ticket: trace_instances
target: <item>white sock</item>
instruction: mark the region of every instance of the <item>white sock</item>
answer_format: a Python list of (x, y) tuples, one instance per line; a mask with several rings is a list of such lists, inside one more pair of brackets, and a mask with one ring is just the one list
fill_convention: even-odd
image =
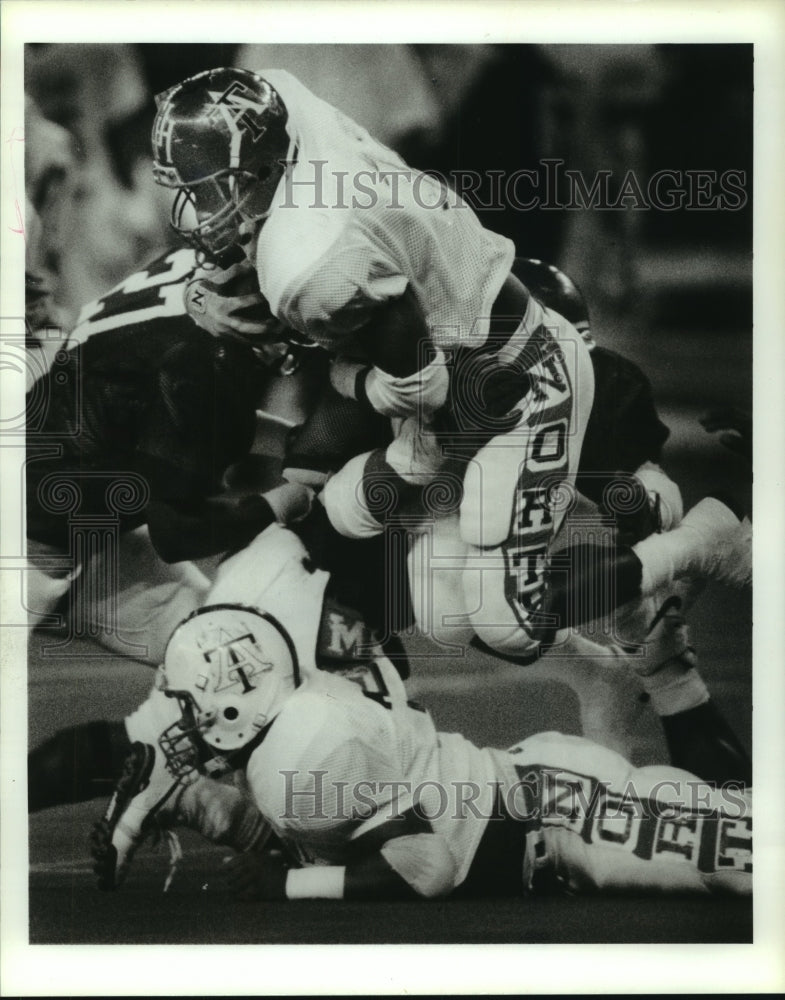
[(664, 665), (653, 674), (640, 677), (643, 688), (650, 696), (653, 709), (659, 716), (672, 715), (697, 707), (709, 700), (709, 692), (703, 680), (695, 668), (684, 669), (684, 665), (677, 658)]
[(658, 466), (650, 462), (646, 462), (635, 471), (634, 475), (642, 483), (649, 493), (655, 493), (659, 499), (660, 513), (662, 521), (662, 531), (668, 531), (674, 528), (681, 522), (683, 515), (683, 505), (680, 491), (678, 485)]
[(674, 545), (672, 537), (676, 532), (652, 535), (633, 546), (632, 550), (638, 558), (642, 565), (641, 588), (641, 596), (650, 596), (662, 587), (669, 586), (673, 580), (677, 563), (679, 544)]
[(662, 587), (670, 587), (675, 577), (690, 572), (696, 551), (696, 545), (700, 546), (700, 537), (691, 526), (684, 525), (667, 532), (652, 535), (631, 547), (642, 564), (641, 596), (649, 596)]

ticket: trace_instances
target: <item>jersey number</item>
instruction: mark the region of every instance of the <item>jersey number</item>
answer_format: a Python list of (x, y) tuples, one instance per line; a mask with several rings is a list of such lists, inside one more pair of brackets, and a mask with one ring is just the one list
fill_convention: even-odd
[(185, 314), (183, 281), (195, 268), (195, 258), (192, 250), (182, 249), (171, 253), (153, 263), (145, 271), (135, 272), (101, 298), (85, 307), (80, 315), (73, 336), (74, 341), (82, 342), (92, 335), (106, 330), (173, 316)]

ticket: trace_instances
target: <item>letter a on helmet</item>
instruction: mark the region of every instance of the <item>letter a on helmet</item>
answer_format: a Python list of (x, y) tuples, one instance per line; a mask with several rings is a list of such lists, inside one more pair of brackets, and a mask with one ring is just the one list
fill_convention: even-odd
[(267, 729), (299, 682), (299, 668), (294, 645), (287, 631), (274, 617), (253, 608), (226, 604), (204, 607), (185, 619), (173, 632), (166, 649), (157, 685), (165, 694), (178, 700), (182, 711), (180, 720), (167, 729), (159, 741), (171, 772), (180, 778), (194, 769), (216, 775), (238, 766), (238, 752), (252, 750), (262, 739)]

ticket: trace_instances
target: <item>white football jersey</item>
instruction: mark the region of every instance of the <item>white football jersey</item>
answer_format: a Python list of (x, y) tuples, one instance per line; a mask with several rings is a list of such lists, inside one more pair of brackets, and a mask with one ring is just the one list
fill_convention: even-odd
[[(292, 532), (272, 524), (249, 545), (222, 564), (206, 603), (242, 603), (272, 613), (286, 627), (294, 642), (304, 682), (287, 701), (258, 750), (253, 753), (247, 769), (248, 784), (263, 815), (303, 863), (343, 863), (351, 850), (351, 836), (371, 815), (381, 820), (414, 808), (445, 838), (455, 862), (457, 885), (465, 878), (495, 801), (493, 751), (479, 749), (459, 734), (437, 733), (431, 715), (408, 702), (404, 684), (392, 663), (381, 655), (370, 668), (361, 663), (340, 674), (317, 669), (316, 658), (327, 573), (305, 567), (306, 548)], [(335, 638), (339, 645), (350, 636), (345, 630)]]
[(317, 671), (316, 651), (325, 590), (329, 577), (329, 573), (304, 566), (308, 553), (300, 539), (292, 532), (277, 524), (272, 524), (258, 535), (250, 544), (220, 564), (214, 583), (205, 599), (206, 604), (240, 604), (257, 608), (271, 614), (282, 622), (291, 636), (297, 653), (301, 676)]
[(345, 864), (351, 857), (352, 838), (370, 817), (381, 823), (412, 808), (447, 844), (454, 861), (456, 887), (465, 878), (492, 811), (495, 789), (492, 751), (479, 749), (459, 734), (438, 733), (428, 712), (408, 704), (403, 683), (392, 664), (382, 658), (369, 669), (358, 667), (349, 677), (323, 671), (308, 678), (287, 702), (247, 767), (248, 784), (259, 808), (279, 836), (305, 864)]
[(399, 156), (378, 142), (348, 117), (320, 99), (284, 70), (261, 71), (282, 97), (289, 114), (290, 158), (297, 161), (277, 189), (271, 214), (261, 228), (253, 255), (262, 291), (277, 317), (324, 346), (334, 347), (366, 321), (369, 308), (400, 295), (411, 285), (424, 312), (435, 344), (444, 347), (470, 340), (479, 346), (487, 337), (491, 307), (514, 261), (514, 243), (483, 228), (470, 206), (435, 178), (409, 168)]

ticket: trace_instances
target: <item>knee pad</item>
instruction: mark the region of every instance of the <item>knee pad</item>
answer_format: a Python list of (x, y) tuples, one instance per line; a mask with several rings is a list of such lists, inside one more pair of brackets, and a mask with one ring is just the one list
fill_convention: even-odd
[(465, 543), (477, 547), (498, 546), (509, 536), (515, 489), (515, 478), (494, 475), (493, 465), (487, 457), (482, 465), (476, 457), (470, 462), (465, 472), (463, 495), (460, 507), (460, 536)]
[(466, 567), (462, 573), (462, 582), (467, 619), (478, 639), (500, 655), (529, 658), (538, 654), (539, 640), (528, 633), (516, 615), (508, 597), (507, 588), (510, 581), (504, 564), (502, 551), (498, 548), (493, 554), (497, 556), (497, 566), (486, 568)]

